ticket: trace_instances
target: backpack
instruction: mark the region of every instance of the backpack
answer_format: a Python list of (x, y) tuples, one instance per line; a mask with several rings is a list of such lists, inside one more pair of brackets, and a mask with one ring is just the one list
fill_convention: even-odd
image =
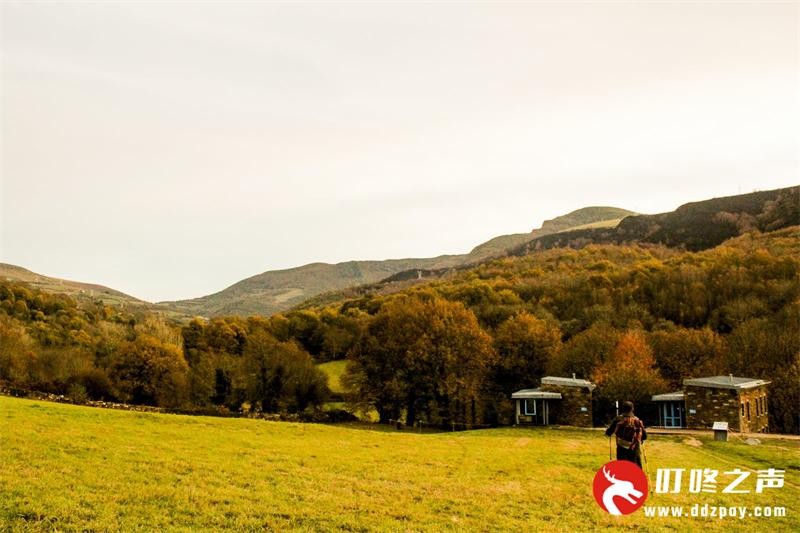
[(614, 433), (616, 437), (617, 445), (632, 450), (636, 447), (637, 443), (641, 443), (642, 431), (643, 425), (637, 417), (633, 416), (624, 416), (617, 424)]

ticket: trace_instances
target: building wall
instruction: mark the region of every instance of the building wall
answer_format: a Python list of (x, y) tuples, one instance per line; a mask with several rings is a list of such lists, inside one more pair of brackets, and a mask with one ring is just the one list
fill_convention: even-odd
[(521, 425), (548, 425), (552, 416), (547, 417), (548, 411), (552, 406), (554, 402), (558, 402), (559, 400), (528, 399), (528, 403), (536, 402), (536, 415), (525, 415), (523, 407), (523, 400), (519, 399), (515, 399), (516, 417), (516, 424)]
[[(583, 427), (592, 427), (592, 392), (587, 388), (543, 384), (540, 388), (544, 391), (553, 392), (557, 392), (562, 395), (562, 399), (550, 402), (551, 410), (551, 420), (553, 424)], [(583, 412), (581, 408), (587, 409)]]
[(740, 432), (740, 405), (738, 391), (730, 389), (690, 386), (684, 386), (686, 409), (686, 426), (691, 429), (710, 429), (715, 421), (728, 421), (729, 429)]
[[(766, 432), (768, 429), (767, 387), (764, 386), (742, 391), (739, 396), (740, 404), (740, 410), (742, 431), (747, 432)], [(742, 409), (745, 416), (741, 416)], [(749, 407), (749, 417), (748, 414), (748, 405)]]
[(711, 427), (715, 421), (727, 421), (731, 430), (746, 432), (764, 432), (768, 430), (767, 388), (764, 386), (740, 391), (729, 389), (689, 386), (684, 388), (686, 404), (686, 420), (688, 428), (706, 429)]

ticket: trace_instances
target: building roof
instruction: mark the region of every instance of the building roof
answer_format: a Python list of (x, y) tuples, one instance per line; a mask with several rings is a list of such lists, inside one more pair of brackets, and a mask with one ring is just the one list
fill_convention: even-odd
[(586, 388), (590, 390), (595, 390), (596, 385), (587, 380), (581, 379), (550, 376), (545, 376), (541, 381), (542, 385), (547, 385), (566, 386)]
[(512, 394), (512, 399), (562, 399), (561, 393), (544, 391), (538, 389), (524, 389), (517, 391)]
[(769, 384), (771, 382), (759, 379), (742, 377), (736, 377), (732, 375), (726, 376), (714, 376), (699, 378), (684, 379), (683, 384), (686, 386), (732, 389), (739, 390), (747, 389)]
[(652, 401), (679, 401), (684, 400), (685, 397), (683, 391), (679, 391), (675, 392), (655, 395), (651, 397)]

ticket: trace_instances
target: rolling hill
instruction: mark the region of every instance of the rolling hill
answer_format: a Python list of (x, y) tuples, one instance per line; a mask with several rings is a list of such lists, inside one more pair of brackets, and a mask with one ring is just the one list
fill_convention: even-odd
[(641, 215), (619, 208), (603, 206), (586, 207), (544, 222), (541, 227), (530, 232), (498, 236), (475, 247), (469, 253), (425, 258), (394, 259), (378, 261), (349, 261), (337, 264), (315, 263), (289, 269), (264, 272), (238, 282), (216, 293), (192, 299), (151, 304), (106, 287), (46, 277), (12, 265), (0, 264), (0, 278), (26, 282), (48, 291), (66, 293), (80, 299), (88, 298), (101, 299), (106, 303), (144, 306), (178, 318), (197, 316), (209, 317), (231, 315), (267, 315), (299, 306), (314, 305), (369, 293), (383, 293), (402, 289), (408, 285), (443, 276), (453, 270), (469, 268), (494, 257), (509, 255), (522, 255), (538, 250), (560, 247), (578, 248), (590, 244), (652, 243), (694, 251), (710, 248), (753, 229), (767, 231), (800, 224), (800, 186), (688, 203), (671, 212), (652, 215)]
[(15, 265), (0, 263), (0, 280), (26, 283), (32, 287), (48, 292), (65, 294), (79, 301), (89, 300), (94, 301), (101, 300), (104, 304), (150, 307), (149, 303), (111, 288), (95, 284), (80, 282), (45, 276)]
[(290, 269), (265, 272), (241, 281), (217, 293), (189, 300), (160, 302), (158, 306), (182, 314), (208, 317), (230, 315), (268, 315), (297, 306), (308, 299), (320, 294), (378, 282), (405, 271), (416, 277), (433, 270), (444, 270), (478, 262), (499, 255), (534, 238), (589, 225), (604, 227), (615, 227), (622, 218), (636, 213), (619, 208), (597, 206), (583, 208), (544, 222), (541, 228), (525, 233), (500, 236), (477, 246), (465, 255), (446, 255), (430, 258), (395, 259), (379, 261), (350, 261), (336, 264), (314, 263)]
[(420, 258), (350, 261), (334, 264), (318, 262), (283, 270), (268, 271), (245, 279), (214, 294), (186, 300), (161, 302), (153, 304), (101, 285), (71, 281), (45, 276), (14, 265), (0, 263), (0, 279), (23, 282), (45, 291), (66, 294), (80, 300), (100, 300), (111, 305), (134, 306), (151, 311), (158, 311), (177, 319), (185, 319), (196, 316), (209, 317), (231, 315), (268, 315), (294, 307), (317, 295), (381, 281), (401, 272), (426, 272), (438, 269), (448, 269), (478, 262), (499, 255), (536, 237), (587, 226), (604, 227), (615, 227), (622, 218), (636, 213), (615, 207), (587, 207), (544, 222), (542, 227), (526, 233), (499, 236), (477, 246), (467, 254)]

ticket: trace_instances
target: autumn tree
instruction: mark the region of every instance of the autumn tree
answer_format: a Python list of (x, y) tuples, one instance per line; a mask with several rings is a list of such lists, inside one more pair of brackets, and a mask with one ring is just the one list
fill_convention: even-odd
[(526, 312), (522, 312), (508, 319), (497, 328), (494, 337), (494, 346), (498, 356), (493, 377), (496, 383), (507, 393), (524, 386), (528, 386), (539, 381), (553, 358), (561, 349), (561, 333), (558, 327)]
[(727, 373), (727, 345), (722, 336), (708, 328), (694, 329), (676, 327), (672, 329), (654, 331), (649, 336), (649, 343), (653, 349), (655, 360), (662, 374), (670, 384), (676, 387), (680, 387), (684, 378)]
[(650, 402), (650, 396), (666, 390), (667, 384), (658, 371), (652, 350), (647, 342), (644, 332), (637, 330), (627, 330), (619, 339), (610, 358), (595, 369), (592, 375), (592, 381), (597, 385), (596, 396), (606, 406), (610, 406), (616, 401), (631, 401), (636, 404), (640, 414), (646, 411), (646, 407)]
[(798, 352), (782, 370), (774, 375), (769, 391), (768, 404), (770, 431), (775, 432), (799, 434), (800, 430), (800, 352)]
[(397, 419), (405, 412), (406, 423), (412, 425), (420, 415), (430, 422), (438, 423), (463, 422), (474, 423), (482, 418), (480, 393), (495, 357), (490, 338), (480, 327), (475, 316), (460, 303), (450, 302), (430, 293), (420, 293), (388, 301), (367, 327), (366, 331), (351, 356), (347, 380), (356, 392), (358, 400), (371, 405), (378, 411), (381, 422)]
[(316, 368), (310, 355), (293, 342), (280, 342), (265, 331), (257, 330), (249, 335), (243, 354), (243, 367), (247, 398), (252, 403), (257, 403), (264, 412), (299, 412), (310, 406), (317, 406), (325, 400), (329, 393), (327, 385), (327, 376)]
[(621, 336), (621, 332), (605, 322), (597, 322), (587, 329), (570, 338), (563, 346), (561, 350), (555, 352), (549, 364), (548, 373), (553, 375), (568, 376), (574, 374), (579, 377), (588, 378), (599, 365), (611, 360)]
[[(0, 314), (0, 380), (17, 386), (26, 387), (31, 385), (35, 378), (32, 374), (32, 366), (37, 358), (37, 349), (33, 340), (22, 326), (15, 324), (13, 320)], [(14, 296), (9, 289), (8, 294)]]
[(165, 344), (150, 335), (142, 334), (134, 340), (123, 343), (111, 362), (110, 376), (122, 399), (128, 402), (173, 407), (182, 405), (186, 399), (188, 366), (181, 351), (171, 344)]
[(492, 368), (490, 380), (486, 387), (489, 394), (489, 403), (486, 408), (491, 423), (507, 422), (513, 407), (510, 397), (511, 393), (521, 388), (530, 387), (538, 383), (553, 359), (561, 349), (561, 332), (556, 325), (536, 317), (526, 312), (522, 312), (502, 322), (494, 334), (494, 347), (497, 354), (496, 362)]

